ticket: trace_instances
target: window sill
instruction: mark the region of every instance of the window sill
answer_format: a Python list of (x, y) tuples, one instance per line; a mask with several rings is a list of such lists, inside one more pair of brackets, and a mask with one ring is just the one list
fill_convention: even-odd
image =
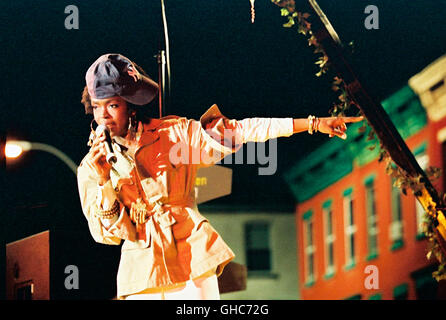
[(427, 238), (425, 234), (424, 233), (420, 233), (416, 235), (416, 240), (419, 241), (425, 240)]
[(378, 257), (378, 253), (377, 252), (373, 252), (371, 253), (366, 257), (366, 261), (370, 261), (376, 259)]
[(391, 247), (391, 251), (395, 251), (402, 248), (403, 246), (404, 248), (404, 240), (400, 239), (395, 241), (394, 241)]
[(315, 284), (315, 280), (316, 279), (312, 278), (308, 280), (304, 285), (306, 288), (311, 287)]
[(334, 277), (335, 273), (334, 271), (327, 273), (324, 275), (324, 279), (327, 280), (328, 280)]
[(355, 295), (354, 295), (344, 299), (345, 300), (361, 300), (362, 297), (361, 294), (357, 294)]
[(382, 300), (382, 294), (378, 293), (378, 294), (371, 295), (369, 298), (369, 300)]
[(349, 262), (346, 266), (345, 264), (344, 269), (346, 271), (348, 271), (354, 268), (356, 264), (356, 262), (354, 261)]
[(247, 277), (253, 279), (261, 279), (259, 278), (266, 279), (275, 279), (279, 278), (279, 275), (275, 273), (271, 273), (270, 271), (248, 271)]

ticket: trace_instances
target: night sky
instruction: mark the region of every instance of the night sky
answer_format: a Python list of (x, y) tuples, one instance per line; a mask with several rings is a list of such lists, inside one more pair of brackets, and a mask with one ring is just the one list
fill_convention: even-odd
[[(63, 151), (78, 164), (88, 151), (87, 142), (91, 118), (80, 103), (86, 70), (95, 59), (105, 53), (117, 52), (127, 56), (141, 66), (154, 80), (158, 80), (158, 66), (154, 56), (163, 45), (160, 1), (113, 0), (105, 1), (30, 1), (4, 1), (0, 4), (2, 63), (2, 123), (8, 134), (8, 139), (19, 139), (50, 144)], [(336, 97), (331, 90), (331, 77), (316, 78), (316, 56), (295, 28), (288, 29), (281, 27), (286, 21), (280, 14), (280, 9), (268, 0), (256, 0), (256, 23), (250, 24), (250, 0), (166, 1), (166, 11), (169, 30), (171, 67), (171, 100), (167, 113), (197, 119), (215, 102), (227, 117), (237, 119), (252, 117), (307, 117), (309, 113), (325, 117)], [(318, 2), (344, 43), (354, 42), (353, 59), (372, 93), (381, 100), (406, 84), (409, 78), (446, 52), (446, 0), (388, 0), (372, 1), (322, 0)], [(10, 225), (6, 224), (4, 242), (31, 234), (49, 223), (81, 233), (88, 232), (80, 207), (75, 176), (63, 163), (52, 155), (33, 150), (7, 166), (3, 208), (5, 213), (15, 212), (17, 207), (45, 204), (56, 207), (57, 217), (30, 218), (28, 227), (10, 218)], [(302, 133), (287, 139), (282, 137), (278, 142), (278, 170), (274, 176), (258, 176), (258, 165), (233, 165), (233, 194), (210, 203), (238, 206), (242, 205), (281, 206), (293, 210), (294, 200), (282, 176), (300, 158), (329, 138), (325, 136)], [(379, 30), (367, 30), (364, 26), (364, 8), (371, 3), (379, 8)], [(79, 8), (79, 30), (67, 30), (64, 26), (66, 6), (72, 4)], [(157, 102), (151, 104), (154, 118), (158, 116)], [(306, 1), (296, 1), (297, 7)]]

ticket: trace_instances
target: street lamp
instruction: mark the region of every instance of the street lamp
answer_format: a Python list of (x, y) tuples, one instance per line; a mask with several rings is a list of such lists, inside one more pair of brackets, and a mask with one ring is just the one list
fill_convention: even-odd
[[(23, 239), (9, 243), (5, 246), (6, 242), (2, 242), (2, 247), (7, 247), (3, 254), (6, 259), (2, 259), (2, 263), (7, 267), (2, 269), (6, 277), (6, 285), (2, 285), (3, 289), (6, 293), (6, 299), (14, 299), (14, 296), (19, 296), (18, 292), (29, 289), (29, 299), (39, 298), (47, 300), (50, 294), (49, 288), (53, 285), (50, 274), (54, 268), (52, 262), (55, 255), (52, 251), (53, 249), (54, 238), (59, 238), (59, 236), (54, 237), (53, 234), (60, 232), (60, 224), (51, 209), (52, 205), (46, 210), (48, 217), (46, 221), (42, 223), (42, 217), (34, 217), (33, 224), (27, 232), (31, 231), (38, 232), (32, 235), (31, 244), (39, 250), (33, 250), (29, 251), (29, 245), (28, 240)], [(23, 152), (34, 150), (44, 151), (52, 154), (64, 162), (76, 176), (78, 166), (63, 152), (53, 146), (46, 144), (27, 141), (6, 140), (4, 152), (6, 158), (17, 158), (21, 156)], [(23, 232), (22, 228), (17, 232), (14, 228), (10, 228), (8, 224), (2, 224), (6, 228), (0, 231), (8, 238), (18, 238)], [(17, 206), (11, 209), (15, 214), (7, 220), (12, 220), (12, 227), (21, 222), (23, 209)], [(18, 271), (22, 267), (27, 270), (25, 277), (16, 273), (9, 266), (14, 263), (14, 268), (18, 267)], [(55, 202), (59, 201), (55, 196), (50, 202)], [(62, 266), (61, 262), (56, 263), (57, 268)], [(31, 210), (34, 206), (30, 208), (26, 206), (25, 211)], [(45, 232), (41, 232), (42, 226), (45, 226)], [(38, 288), (33, 294), (34, 285)], [(18, 281), (20, 282), (20, 286), (17, 286)], [(40, 264), (35, 262), (40, 260)], [(57, 205), (53, 208), (59, 208)], [(44, 267), (50, 265), (50, 268)]]
[(58, 149), (48, 144), (25, 141), (8, 140), (6, 144), (5, 149), (5, 154), (6, 158), (16, 158), (20, 156), (23, 151), (36, 150), (44, 151), (52, 154), (61, 160), (72, 170), (75, 175), (77, 175), (77, 165), (64, 153)]

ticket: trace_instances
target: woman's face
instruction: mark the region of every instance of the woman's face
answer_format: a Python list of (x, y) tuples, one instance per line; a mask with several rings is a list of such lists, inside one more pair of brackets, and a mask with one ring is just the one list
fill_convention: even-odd
[(127, 132), (128, 127), (129, 115), (126, 101), (122, 98), (118, 96), (102, 99), (91, 99), (91, 104), (93, 111), (94, 119), (98, 125), (104, 125), (108, 127), (110, 131), (111, 136), (125, 136)]

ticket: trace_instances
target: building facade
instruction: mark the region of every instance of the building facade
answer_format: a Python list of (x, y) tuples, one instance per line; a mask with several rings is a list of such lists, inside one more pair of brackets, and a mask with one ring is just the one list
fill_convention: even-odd
[[(296, 209), (297, 253), (299, 264), (299, 281), (302, 299), (426, 299), (438, 298), (441, 294), (442, 282), (438, 283), (430, 276), (436, 267), (436, 261), (426, 259), (427, 243), (422, 228), (424, 211), (410, 190), (404, 195), (386, 172), (385, 163), (379, 161), (379, 143), (368, 138), (369, 127), (362, 131), (363, 122), (349, 126), (347, 140), (331, 139), (294, 166), (287, 174), (286, 178), (298, 202)], [(444, 84), (446, 77), (446, 56), (439, 59), (411, 79), (408, 84), (381, 103), (423, 169), (432, 166), (446, 169), (446, 88)], [(444, 190), (444, 178), (432, 182), (438, 191)]]
[(235, 253), (235, 262), (247, 267), (247, 277), (246, 290), (225, 293), (221, 295), (221, 300), (294, 300), (299, 299), (298, 280), (296, 253), (296, 239), (295, 218), (292, 212), (279, 211), (275, 208), (270, 210), (266, 208), (258, 209), (239, 206), (227, 207), (207, 205), (199, 205), (200, 211), (209, 221)]

